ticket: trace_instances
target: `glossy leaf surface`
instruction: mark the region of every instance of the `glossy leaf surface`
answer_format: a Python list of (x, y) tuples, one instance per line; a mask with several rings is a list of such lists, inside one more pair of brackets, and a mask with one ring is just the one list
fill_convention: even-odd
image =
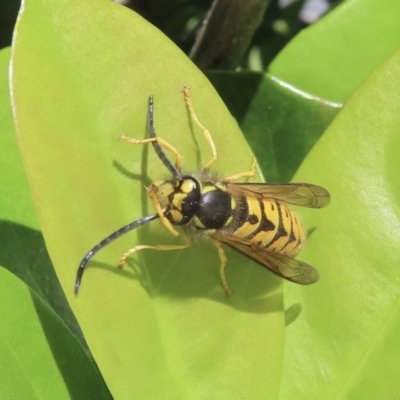
[(75, 1), (59, 5), (27, 1), (18, 25), (13, 56), (13, 96), (20, 145), (46, 244), (63, 288), (80, 323), (90, 348), (113, 395), (119, 398), (200, 397), (211, 390), (219, 398), (238, 394), (251, 399), (266, 393), (274, 397), (279, 389), (283, 346), (283, 313), (280, 281), (243, 257), (229, 250), (227, 276), (236, 296), (227, 300), (219, 282), (217, 253), (214, 248), (202, 243), (186, 251), (161, 253), (153, 251), (139, 253), (123, 272), (114, 267), (122, 253), (134, 244), (175, 243), (157, 222), (134, 232), (100, 253), (87, 270), (79, 296), (72, 295), (77, 264), (90, 247), (117, 228), (152, 211), (143, 185), (169, 175), (150, 148), (130, 145), (117, 140), (121, 132), (137, 138), (146, 138), (146, 114), (148, 95), (154, 94), (157, 132), (183, 152), (187, 169), (192, 170), (208, 161), (210, 153), (199, 130), (191, 125), (181, 93), (182, 86), (192, 86), (193, 100), (199, 117), (213, 133), (219, 153), (217, 168), (222, 173), (233, 173), (248, 168), (251, 158), (245, 142), (236, 124), (208, 82), (174, 45), (134, 13), (107, 1)]
[[(372, 75), (354, 94), (295, 176), (298, 181), (311, 174), (331, 192), (332, 202), (323, 215), (304, 211), (306, 227), (314, 228), (301, 258), (314, 263), (321, 270), (321, 281), (309, 291), (290, 286), (285, 292), (286, 308), (301, 303), (308, 305), (299, 319), (288, 327), (285, 354), (285, 363), (281, 394), (281, 399), (308, 398), (308, 392), (316, 399), (348, 398), (353, 399), (397, 398), (400, 389), (397, 366), (400, 354), (396, 339), (400, 333), (399, 305), (400, 293), (399, 264), (400, 214), (399, 210), (400, 188), (398, 176), (400, 144), (398, 129), (400, 123), (398, 87), (400, 83), (400, 52), (398, 51)], [(319, 167), (315, 169), (317, 154), (325, 155), (318, 159)]]
[[(37, 229), (38, 223), (26, 176), (18, 149), (12, 121), (8, 79), (8, 68), (11, 49), (5, 49), (0, 52), (0, 131), (0, 146), (2, 153), (0, 160), (0, 240), (0, 264), (22, 280), (27, 286), (14, 277), (14, 280), (6, 275), (0, 282), (4, 283), (1, 313), (4, 325), (2, 346), (0, 350), (0, 370), (4, 371), (0, 395), (5, 398), (32, 398), (36, 395), (43, 398), (68, 396), (66, 389), (73, 396), (85, 396), (90, 394), (103, 399), (109, 399), (109, 393), (91, 356), (88, 352), (81, 331), (67, 303), (49, 258), (41, 232)], [(15, 363), (24, 365), (23, 370), (17, 370)], [(55, 380), (48, 385), (42, 383), (47, 379)], [(38, 359), (42, 366), (38, 372), (37, 364)], [(26, 347), (21, 347), (21, 343), (28, 343)], [(25, 388), (32, 393), (28, 397)]]

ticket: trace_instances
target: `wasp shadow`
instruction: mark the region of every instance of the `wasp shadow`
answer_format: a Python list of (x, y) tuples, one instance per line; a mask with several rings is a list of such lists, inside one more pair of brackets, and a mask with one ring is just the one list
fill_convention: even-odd
[[(231, 298), (227, 298), (220, 283), (219, 267), (220, 263), (216, 249), (210, 239), (210, 243), (198, 243), (185, 250), (166, 251), (144, 250), (140, 252), (140, 256), (131, 257), (122, 271), (114, 266), (93, 262), (88, 264), (89, 268), (95, 267), (108, 270), (129, 279), (138, 280), (151, 297), (158, 296), (168, 296), (178, 299), (184, 299), (196, 297), (203, 297), (227, 304), (243, 312), (262, 313), (275, 312), (283, 308), (282, 296), (273, 294), (280, 280), (255, 263), (250, 261), (245, 257), (234, 251), (226, 249), (229, 261), (225, 271), (228, 279), (236, 294)], [(173, 239), (159, 221), (154, 221), (151, 228), (147, 226), (140, 227), (137, 233), (138, 241), (137, 245), (183, 244), (184, 240), (180, 238)], [(112, 163), (118, 172), (130, 179), (139, 180), (148, 186), (151, 182), (148, 176), (148, 155), (150, 150), (148, 145), (144, 145), (142, 149), (140, 174), (132, 172), (116, 160)], [(142, 215), (148, 215), (148, 197), (144, 187), (141, 192)], [(188, 111), (188, 118), (193, 140), (197, 149), (197, 163), (200, 164), (200, 151), (193, 129), (193, 122)]]
[(285, 325), (286, 327), (295, 322), (301, 314), (302, 310), (302, 305), (299, 303), (294, 303), (289, 307), (285, 309)]
[[(88, 268), (98, 268), (109, 271), (125, 278), (138, 281), (151, 298), (168, 297), (178, 301), (182, 301), (192, 298), (204, 298), (223, 303), (240, 311), (254, 313), (264, 313), (275, 312), (283, 309), (282, 296), (274, 293), (280, 283), (280, 279), (240, 254), (230, 249), (226, 249), (228, 263), (225, 271), (228, 281), (234, 292), (234, 296), (228, 298), (223, 289), (219, 273), (220, 262), (216, 249), (210, 240), (210, 243), (195, 243), (187, 249), (167, 251), (160, 251), (152, 249), (145, 249), (137, 252), (127, 260), (123, 270), (116, 267), (117, 262), (113, 265), (92, 261), (88, 264)], [(175, 244), (184, 242), (182, 238), (172, 238), (160, 222), (154, 222), (156, 227), (141, 227), (137, 236), (140, 240), (133, 245), (146, 245), (155, 246), (161, 244)], [(126, 250), (122, 249), (121, 254)]]

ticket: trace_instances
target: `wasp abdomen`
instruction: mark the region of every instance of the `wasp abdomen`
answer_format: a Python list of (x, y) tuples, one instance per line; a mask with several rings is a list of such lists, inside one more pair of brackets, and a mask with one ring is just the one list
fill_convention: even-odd
[(230, 233), (236, 236), (250, 241), (271, 251), (281, 254), (293, 256), (298, 254), (305, 236), (303, 228), (296, 214), (283, 203), (270, 199), (260, 199), (244, 196), (236, 200), (237, 205), (234, 215), (234, 219), (231, 225), (226, 228)]

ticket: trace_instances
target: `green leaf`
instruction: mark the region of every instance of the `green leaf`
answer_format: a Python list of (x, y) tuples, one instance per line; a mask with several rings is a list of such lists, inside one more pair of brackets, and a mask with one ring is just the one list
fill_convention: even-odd
[(16, 29), (12, 63), (12, 89), (16, 123), (21, 151), (47, 247), (66, 295), (80, 323), (90, 348), (114, 397), (119, 398), (200, 398), (212, 393), (214, 398), (276, 398), (279, 388), (283, 355), (283, 312), (280, 280), (237, 253), (228, 250), (227, 278), (236, 293), (232, 299), (226, 299), (219, 281), (217, 252), (211, 245), (199, 244), (185, 251), (175, 252), (141, 251), (123, 272), (114, 267), (124, 250), (137, 244), (182, 243), (183, 239), (173, 239), (158, 222), (144, 227), (119, 240), (94, 258), (85, 274), (79, 297), (72, 295), (77, 266), (86, 251), (111, 232), (131, 221), (152, 212), (143, 185), (169, 175), (149, 146), (133, 146), (117, 140), (121, 132), (139, 139), (146, 137), (146, 114), (148, 95), (154, 94), (157, 133), (184, 154), (187, 170), (197, 169), (209, 159), (210, 151), (198, 128), (192, 125), (181, 94), (182, 86), (192, 87), (193, 100), (199, 119), (212, 131), (219, 153), (216, 169), (225, 175), (248, 169), (252, 157), (239, 129), (208, 81), (172, 43), (138, 16), (122, 7), (107, 1), (76, 0), (61, 4), (27, 0)]
[(376, 68), (400, 46), (400, 3), (396, 0), (349, 0), (344, 2), (314, 25), (304, 30), (291, 41), (270, 65), (269, 72), (273, 75), (299, 89), (317, 96), (337, 102), (345, 102), (354, 91), (372, 72)]
[[(56, 276), (47, 252), (41, 232), (32, 228), (39, 225), (19, 152), (13, 127), (8, 86), (8, 67), (11, 49), (0, 50), (0, 131), (0, 146), (2, 150), (0, 161), (0, 185), (1, 189), (0, 204), (0, 264), (22, 280), (30, 288), (33, 301), (40, 319), (31, 316), (31, 304), (25, 306), (26, 290), (17, 290), (13, 293), (11, 309), (4, 300), (1, 313), (5, 326), (11, 318), (20, 318), (21, 323), (14, 326), (10, 324), (4, 332), (7, 345), (0, 349), (0, 369), (6, 369), (11, 378), (1, 388), (1, 396), (5, 398), (12, 397), (7, 395), (11, 391), (15, 398), (32, 398), (32, 396), (23, 396), (20, 379), (21, 371), (9, 367), (9, 354), (18, 354), (21, 350), (20, 336), (23, 331), (24, 339), (29, 345), (30, 351), (22, 356), (22, 363), (31, 365), (33, 356), (52, 365), (55, 359), (61, 375), (58, 379), (64, 381), (69, 392), (79, 397), (85, 393), (96, 394), (96, 398), (109, 398), (109, 394), (102, 378), (88, 351), (80, 329), (69, 307)], [(42, 390), (48, 394), (47, 388), (39, 383), (48, 379), (48, 368), (41, 368), (39, 373), (36, 368), (27, 366), (24, 370), (24, 379), (30, 382), (25, 386), (38, 394)], [(52, 352), (48, 361), (46, 351), (41, 349), (42, 343), (47, 341)], [(20, 328), (24, 322), (31, 324), (28, 328)], [(43, 326), (39, 329), (32, 329), (39, 323)], [(3, 282), (8, 291), (8, 278)], [(54, 311), (59, 317), (53, 316)], [(55, 397), (48, 395), (43, 398)]]
[(2, 295), (2, 300), (0, 306), (0, 373), (2, 378), (0, 388), (1, 398), (31, 399), (53, 399), (89, 398), (94, 395), (98, 398), (108, 398), (106, 388), (95, 386), (98, 381), (97, 377), (92, 374), (93, 368), (81, 346), (63, 322), (40, 298), (16, 277), (0, 266), (0, 288)]
[(316, 213), (307, 210), (303, 213), (306, 226), (315, 228), (301, 257), (321, 269), (321, 281), (307, 290), (290, 285), (285, 296), (286, 308), (301, 303), (305, 307), (297, 320), (288, 327), (285, 354), (285, 362), (281, 393), (281, 399), (307, 399), (311, 397), (318, 399), (385, 399), (398, 397), (400, 384), (397, 378), (400, 355), (397, 339), (400, 335), (399, 302), (400, 297), (399, 268), (400, 251), (398, 245), (400, 234), (400, 214), (398, 205), (400, 198), (399, 169), (400, 136), (398, 131), (400, 123), (398, 87), (400, 83), (400, 51), (398, 51), (385, 63), (356, 91), (303, 164), (295, 178), (300, 181), (311, 175), (332, 193), (332, 204), (322, 212)]
[(0, 158), (0, 183), (1, 187), (0, 200), (0, 219), (5, 219), (26, 225), (35, 229), (39, 229), (39, 224), (32, 201), (29, 187), (15, 137), (15, 133), (12, 116), (10, 96), (9, 90), (8, 73), (11, 52), (9, 47), (0, 51), (0, 127), (1, 131), (0, 140), (0, 147), (2, 150), (2, 154)]
[(85, 347), (86, 345), (79, 327), (69, 307), (64, 294), (60, 286), (47, 252), (42, 234), (38, 230), (39, 224), (18, 147), (13, 124), (10, 100), (8, 77), (8, 67), (11, 53), (9, 49), (5, 49), (0, 52), (0, 102), (1, 106), (0, 127), (2, 134), (0, 138), (0, 146), (3, 152), (0, 162), (0, 185), (2, 189), (0, 199), (0, 264), (20, 278), (58, 314), (75, 334)]

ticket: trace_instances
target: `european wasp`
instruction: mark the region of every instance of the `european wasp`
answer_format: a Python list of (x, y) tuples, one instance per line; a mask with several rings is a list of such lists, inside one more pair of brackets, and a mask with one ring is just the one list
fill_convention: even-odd
[[(255, 158), (249, 171), (236, 174), (222, 179), (209, 170), (217, 158), (217, 151), (209, 130), (200, 123), (195, 113), (190, 96), (189, 88), (184, 87), (182, 93), (192, 119), (201, 129), (212, 153), (212, 157), (198, 175), (186, 175), (181, 172), (182, 158), (176, 149), (156, 134), (154, 123), (154, 107), (153, 96), (149, 96), (148, 109), (148, 124), (149, 138), (140, 140), (121, 135), (121, 139), (132, 144), (144, 144), (151, 143), (160, 160), (172, 175), (171, 179), (153, 183), (147, 189), (149, 197), (154, 205), (156, 213), (144, 217), (120, 228), (92, 248), (85, 256), (79, 266), (75, 283), (75, 291), (77, 295), (87, 262), (101, 249), (128, 232), (157, 219), (176, 237), (180, 234), (175, 227), (182, 226), (185, 236), (201, 235), (210, 238), (217, 250), (220, 260), (220, 277), (225, 291), (229, 296), (233, 293), (228, 284), (224, 273), (227, 260), (222, 244), (225, 244), (244, 254), (279, 276), (293, 282), (304, 285), (315, 283), (319, 278), (319, 272), (310, 265), (295, 259), (301, 249), (305, 239), (305, 232), (297, 215), (289, 208), (289, 204), (313, 208), (323, 208), (330, 202), (330, 196), (327, 190), (315, 185), (303, 183), (270, 184), (266, 183), (232, 183), (241, 178), (250, 178), (255, 176)], [(190, 241), (183, 245), (137, 245), (125, 252), (117, 265), (122, 268), (130, 255), (137, 251), (145, 249), (164, 250), (178, 250), (190, 246)], [(175, 157), (175, 165), (166, 157), (165, 150), (172, 152)]]

